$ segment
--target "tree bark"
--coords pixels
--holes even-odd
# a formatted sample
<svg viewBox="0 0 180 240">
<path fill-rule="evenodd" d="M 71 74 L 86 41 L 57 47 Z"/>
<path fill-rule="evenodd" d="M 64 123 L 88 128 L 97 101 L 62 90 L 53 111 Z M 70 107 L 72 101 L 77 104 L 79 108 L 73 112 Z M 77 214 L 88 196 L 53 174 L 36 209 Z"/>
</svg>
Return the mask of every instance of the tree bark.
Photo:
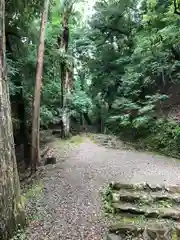
<svg viewBox="0 0 180 240">
<path fill-rule="evenodd" d="M 81 90 L 84 91 L 84 85 L 85 73 L 83 72 L 81 72 L 80 77 L 81 86 Z M 84 130 L 85 124 L 83 114 L 84 113 L 80 112 L 80 124 L 83 128 Z"/>
<path fill-rule="evenodd" d="M 61 99 L 62 117 L 62 123 L 61 127 L 62 137 L 64 138 L 68 138 L 70 133 L 70 112 L 68 106 L 66 95 L 71 92 L 72 86 L 73 72 L 69 69 L 68 68 L 66 63 L 61 63 Z M 72 8 L 72 4 L 71 3 L 68 10 L 63 12 L 62 21 L 63 33 L 62 31 L 61 42 L 59 43 L 59 47 L 64 50 L 64 53 L 67 53 L 68 49 L 69 41 L 69 28 L 68 23 Z"/>
<path fill-rule="evenodd" d="M 0 239 L 6 240 L 10 238 L 15 230 L 19 224 L 24 226 L 25 220 L 24 207 L 20 192 L 20 186 L 18 174 L 15 154 L 12 125 L 10 104 L 9 93 L 7 78 L 5 59 L 5 20 L 4 22 L 5 14 L 5 1 L 1 0 L 0 3 Z"/>
<path fill-rule="evenodd" d="M 29 139 L 30 141 L 27 126 L 26 115 L 25 106 L 25 102 L 23 90 L 23 86 L 21 80 L 16 86 L 20 87 L 20 92 L 15 96 L 16 102 L 17 100 L 18 112 L 18 117 L 20 121 L 20 125 L 19 134 L 20 144 L 24 145 L 23 146 L 24 161 L 26 169 L 29 167 L 30 161 L 30 156 Z"/>
<path fill-rule="evenodd" d="M 44 0 L 44 7 L 42 15 L 41 23 L 40 42 L 38 52 L 37 60 L 36 79 L 36 83 L 34 93 L 33 115 L 32 124 L 32 137 L 31 156 L 31 168 L 32 172 L 36 172 L 37 166 L 40 160 L 40 142 L 39 138 L 40 120 L 40 99 L 41 95 L 42 75 L 43 67 L 44 49 L 44 45 L 45 31 L 47 19 L 49 3 L 49 0 Z"/>
</svg>

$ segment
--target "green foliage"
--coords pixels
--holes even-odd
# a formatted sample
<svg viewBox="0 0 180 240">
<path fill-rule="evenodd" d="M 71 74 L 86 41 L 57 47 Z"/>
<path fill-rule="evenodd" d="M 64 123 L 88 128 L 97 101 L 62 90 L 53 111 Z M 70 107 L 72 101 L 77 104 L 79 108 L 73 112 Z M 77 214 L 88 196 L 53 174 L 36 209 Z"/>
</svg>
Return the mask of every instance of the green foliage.
<svg viewBox="0 0 180 240">
<path fill-rule="evenodd" d="M 26 240 L 27 238 L 27 236 L 25 232 L 24 233 L 24 229 L 22 229 L 19 225 L 19 227 L 16 232 L 16 233 L 13 237 L 13 238 L 10 239 L 12 240 Z"/>
<path fill-rule="evenodd" d="M 23 96 L 25 103 L 28 124 L 30 124 L 32 117 L 32 107 L 34 91 L 34 86 L 36 74 L 37 53 L 37 49 L 39 42 L 39 33 L 40 28 L 42 4 L 37 1 L 32 1 L 22 4 L 18 1 L 12 0 L 8 1 L 6 11 L 7 11 L 6 32 L 8 32 L 7 39 L 7 50 L 8 54 L 7 65 L 10 93 L 13 102 L 18 102 L 19 100 L 20 90 L 23 89 Z M 47 127 L 51 123 L 56 123 L 60 121 L 61 117 L 61 74 L 60 63 L 65 62 L 68 67 L 72 68 L 74 58 L 72 50 L 74 38 L 75 26 L 80 24 L 76 21 L 80 20 L 81 14 L 76 12 L 71 8 L 76 6 L 77 2 L 71 1 L 63 1 L 60 7 L 60 1 L 51 1 L 45 39 L 45 47 L 42 85 L 41 106 L 40 112 L 41 118 L 41 127 Z M 75 87 L 74 92 L 72 92 L 72 96 L 67 97 L 71 99 L 69 108 L 79 112 L 87 112 L 91 107 L 91 101 L 85 91 L 79 91 L 79 89 Z M 66 54 L 59 49 L 58 37 L 61 37 L 62 33 L 62 28 L 61 24 L 63 11 L 68 14 L 70 14 L 70 29 L 71 35 L 69 41 L 69 52 Z M 75 84 L 81 80 L 74 78 Z M 18 14 L 17 19 L 13 17 L 16 13 Z M 10 24 L 9 19 L 12 19 Z"/>
<path fill-rule="evenodd" d="M 79 113 L 87 113 L 91 110 L 92 106 L 92 102 L 90 98 L 88 96 L 84 91 L 76 91 L 72 96 L 72 109 L 76 110 Z"/>
<path fill-rule="evenodd" d="M 170 156 L 176 157 L 180 157 L 180 146 L 179 148 L 180 142 L 180 137 L 179 132 L 180 134 L 180 128 L 178 124 L 174 122 L 166 121 L 161 119 L 155 122 L 154 121 L 154 126 L 150 129 L 149 133 L 142 142 L 143 146 L 148 149 L 157 151 Z"/>
<path fill-rule="evenodd" d="M 160 146 L 172 145 L 178 149 L 179 133 L 177 127 L 172 128 L 164 121 L 162 125 L 157 121 L 159 114 L 159 108 L 168 97 L 168 90 L 176 83 L 180 83 L 180 75 L 179 71 L 180 63 L 180 39 L 179 16 L 175 14 L 173 1 L 144 0 L 140 1 L 129 0 L 123 1 L 98 0 L 95 4 L 93 15 L 85 20 L 83 14 L 86 15 L 83 1 L 62 1 L 60 5 L 59 0 L 51 3 L 45 39 L 45 51 L 43 73 L 43 82 L 41 104 L 41 126 L 47 127 L 51 123 L 59 122 L 62 114 L 61 103 L 61 71 L 60 66 L 62 62 L 74 71 L 72 92 L 67 96 L 69 110 L 76 117 L 88 112 L 95 122 L 101 119 L 108 129 L 117 134 L 126 135 L 133 139 L 144 139 L 149 146 L 152 139 L 152 145 L 160 149 L 155 141 L 160 141 Z M 22 4 L 18 1 L 10 0 L 7 5 L 6 30 L 10 33 L 7 37 L 8 74 L 11 97 L 15 103 L 22 88 L 26 106 L 26 111 L 30 120 L 33 97 L 39 36 L 37 33 L 40 27 L 41 5 L 38 1 L 31 1 L 27 4 Z M 62 33 L 62 13 L 69 17 L 70 39 L 67 53 L 60 51 L 58 40 Z M 17 18 L 13 17 L 16 12 L 20 13 Z M 14 5 L 17 1 L 17 9 Z"/>
<path fill-rule="evenodd" d="M 113 198 L 112 193 L 112 189 L 110 185 L 106 186 L 105 186 L 102 191 L 102 197 L 104 205 L 103 204 L 104 208 L 106 214 L 110 214 L 114 213 L 114 210 L 112 206 L 112 202 Z"/>
<path fill-rule="evenodd" d="M 41 181 L 36 184 L 33 184 L 24 194 L 25 201 L 29 200 L 31 198 L 35 198 L 35 199 L 42 196 L 43 194 L 43 187 L 44 187 L 42 182 Z"/>
<path fill-rule="evenodd" d="M 158 117 L 159 113 L 159 108 L 168 98 L 168 90 L 174 84 L 180 82 L 179 71 L 180 52 L 179 47 L 180 41 L 179 16 L 174 14 L 174 6 L 173 1 L 163 1 L 151 0 L 138 2 L 134 1 L 103 1 L 99 0 L 95 5 L 95 12 L 85 27 L 81 29 L 84 33 L 77 33 L 81 36 L 80 40 L 76 40 L 76 46 L 78 54 L 78 58 L 83 64 L 84 69 L 91 80 L 89 91 L 93 101 L 93 112 L 97 118 L 101 117 L 110 131 L 119 134 L 128 136 L 131 139 L 149 139 L 148 144 L 150 147 L 150 138 L 153 142 L 160 141 L 160 144 L 154 144 L 159 150 L 164 149 L 163 145 L 173 145 L 173 151 L 178 151 L 178 131 L 176 126 L 172 132 L 166 122 L 159 125 Z M 159 135 L 154 133 L 158 129 Z"/>
<path fill-rule="evenodd" d="M 42 107 L 41 105 L 40 111 L 41 125 L 45 127 L 48 127 L 50 123 L 58 123 L 60 118 L 60 114 L 58 114 L 57 110 L 52 110 L 54 109 L 49 108 L 45 105 L 43 105 Z"/>
</svg>

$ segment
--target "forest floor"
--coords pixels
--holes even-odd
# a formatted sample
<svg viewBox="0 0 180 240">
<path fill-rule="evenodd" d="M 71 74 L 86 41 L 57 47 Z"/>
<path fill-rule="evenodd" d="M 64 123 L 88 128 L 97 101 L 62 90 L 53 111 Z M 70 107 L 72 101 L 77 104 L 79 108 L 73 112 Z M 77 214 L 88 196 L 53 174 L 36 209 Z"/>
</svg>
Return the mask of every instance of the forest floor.
<svg viewBox="0 0 180 240">
<path fill-rule="evenodd" d="M 74 136 L 71 140 L 65 141 L 57 139 L 50 143 L 54 150 L 57 156 L 57 163 L 54 165 L 46 165 L 43 169 L 43 176 L 41 180 L 40 191 L 39 197 L 29 200 L 27 204 L 27 211 L 32 218 L 31 222 L 26 231 L 26 239 L 35 240 L 44 240 L 48 239 L 52 240 L 102 240 L 106 231 L 107 227 L 109 223 L 102 208 L 103 205 L 102 200 L 101 191 L 109 182 L 116 181 L 124 183 L 139 183 L 146 182 L 154 184 L 155 183 L 180 184 L 180 163 L 178 160 L 169 158 L 151 153 L 134 151 L 131 147 L 126 146 L 115 138 L 103 135 L 91 135 Z"/>
</svg>

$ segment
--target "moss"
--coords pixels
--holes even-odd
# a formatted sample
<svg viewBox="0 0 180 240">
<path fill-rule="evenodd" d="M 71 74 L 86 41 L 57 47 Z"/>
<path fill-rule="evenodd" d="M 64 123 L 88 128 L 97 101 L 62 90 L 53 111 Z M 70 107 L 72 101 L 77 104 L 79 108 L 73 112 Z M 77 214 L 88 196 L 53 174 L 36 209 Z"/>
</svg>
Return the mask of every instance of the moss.
<svg viewBox="0 0 180 240">
<path fill-rule="evenodd" d="M 26 240 L 27 238 L 27 236 L 24 230 L 25 229 L 22 229 L 19 225 L 19 227 L 16 232 L 16 233 L 13 237 L 13 238 L 10 239 L 12 240 Z"/>
<path fill-rule="evenodd" d="M 32 199 L 37 199 L 41 197 L 43 193 L 43 188 L 44 186 L 42 181 L 40 181 L 30 187 L 22 196 L 22 198 L 20 202 L 22 204 L 19 204 L 15 207 L 19 208 L 19 210 L 18 212 L 22 212 L 22 215 L 17 216 L 19 219 L 18 223 L 19 222 L 21 222 L 20 218 L 23 218 L 24 220 L 24 213 L 23 211 L 19 211 L 22 209 L 20 208 L 24 209 L 24 203 L 25 205 Z M 23 240 L 27 239 L 27 237 L 24 229 L 25 225 L 20 224 L 16 227 L 15 234 L 11 240 Z M 28 215 L 26 219 L 26 223 L 28 226 L 31 222 L 31 221 L 39 219 L 39 217 L 37 214 L 33 214 L 29 216 Z M 16 208 L 15 211 L 17 211 Z"/>
<path fill-rule="evenodd" d="M 40 182 L 35 184 L 36 185 L 31 186 L 31 188 L 23 195 L 23 199 L 25 203 L 30 199 L 28 198 L 37 198 L 41 196 L 43 192 L 43 188 L 44 186 L 41 180 Z"/>
<path fill-rule="evenodd" d="M 145 217 L 143 216 L 134 216 L 128 215 L 130 216 L 126 215 L 128 216 L 123 216 L 121 220 L 125 223 L 135 223 L 133 224 L 141 225 L 145 223 L 146 221 Z"/>
<path fill-rule="evenodd" d="M 158 208 L 168 208 L 173 207 L 174 204 L 173 203 L 171 200 L 162 200 L 160 201 L 156 201 L 155 203 Z"/>
<path fill-rule="evenodd" d="M 77 144 L 78 145 L 84 142 L 84 137 L 79 135 L 75 135 L 77 136 L 72 136 L 69 140 L 70 143 Z"/>
<path fill-rule="evenodd" d="M 67 145 L 79 145 L 84 142 L 84 137 L 80 135 L 75 135 L 68 139 L 57 139 L 56 138 L 55 143 L 58 147 L 62 147 L 61 146 L 63 147 Z"/>
<path fill-rule="evenodd" d="M 87 135 L 89 139 L 92 143 L 96 143 L 94 135 L 95 134 L 87 133 Z"/>
<path fill-rule="evenodd" d="M 172 233 L 172 240 L 178 240 L 178 237 L 176 232 L 175 229 Z"/>
<path fill-rule="evenodd" d="M 168 208 L 173 207 L 174 203 L 173 200 L 152 200 L 154 199 L 150 200 L 148 199 L 146 200 L 141 199 L 137 201 L 134 202 L 140 207 L 149 207 L 153 205 L 154 207 L 158 209 L 159 208 Z"/>
</svg>

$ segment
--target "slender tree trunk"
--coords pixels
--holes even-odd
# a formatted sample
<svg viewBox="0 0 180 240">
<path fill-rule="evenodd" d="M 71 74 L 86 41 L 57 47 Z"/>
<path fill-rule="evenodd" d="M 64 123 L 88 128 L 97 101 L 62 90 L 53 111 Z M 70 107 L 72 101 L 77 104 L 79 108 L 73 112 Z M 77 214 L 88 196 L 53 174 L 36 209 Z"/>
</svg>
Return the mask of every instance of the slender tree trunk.
<svg viewBox="0 0 180 240">
<path fill-rule="evenodd" d="M 65 77 L 65 64 L 63 63 L 61 63 L 61 108 L 63 111 L 64 107 L 64 80 L 65 82 L 64 78 L 65 79 L 64 75 Z M 65 138 L 65 131 L 63 119 L 62 117 L 61 124 L 61 137 L 64 138 Z"/>
<path fill-rule="evenodd" d="M 29 136 L 27 126 L 26 119 L 25 102 L 23 91 L 23 87 L 21 81 L 20 84 L 20 92 L 17 97 L 18 101 L 18 117 L 20 121 L 20 128 L 19 132 L 20 138 L 20 143 L 23 144 L 24 155 L 24 159 L 25 167 L 28 168 L 30 163 L 30 155 L 29 140 Z"/>
<path fill-rule="evenodd" d="M 67 94 L 70 94 L 71 92 L 72 86 L 73 76 L 72 72 L 68 69 L 66 69 L 66 71 L 64 87 L 65 94 L 64 99 L 63 115 L 62 117 L 64 129 L 64 137 L 67 138 L 69 137 L 70 133 L 70 112 L 68 107 Z"/>
<path fill-rule="evenodd" d="M 84 124 L 85 126 L 84 122 L 83 113 L 80 112 L 80 124 L 84 129 Z"/>
<path fill-rule="evenodd" d="M 83 71 L 80 75 L 81 89 L 83 92 L 84 90 L 84 82 L 85 74 Z M 85 124 L 83 114 L 84 113 L 80 112 L 80 124 L 83 128 L 84 129 Z"/>
<path fill-rule="evenodd" d="M 1 0 L 0 3 L 0 239 L 7 240 L 12 236 L 13 232 L 19 224 L 24 224 L 25 222 L 24 208 L 22 200 L 20 193 L 20 186 L 18 174 L 14 147 L 13 132 L 12 125 L 10 104 L 9 93 L 6 70 L 5 61 L 5 1 Z"/>
<path fill-rule="evenodd" d="M 89 118 L 88 113 L 83 113 L 84 118 L 86 121 L 88 125 L 92 125 L 91 119 Z"/>
<path fill-rule="evenodd" d="M 67 67 L 66 63 L 62 63 L 61 66 L 61 97 L 62 117 L 62 126 L 61 124 L 62 137 L 67 138 L 69 137 L 70 131 L 70 112 L 67 105 L 67 100 L 66 95 L 71 92 L 70 91 L 72 86 L 72 81 L 73 77 L 72 73 Z M 64 50 L 65 53 L 67 53 L 69 41 L 69 28 L 68 26 L 69 16 L 65 11 L 63 16 L 62 18 L 62 22 L 63 32 L 61 38 L 61 42 L 59 45 L 60 48 Z"/>
<path fill-rule="evenodd" d="M 33 115 L 32 124 L 32 132 L 31 161 L 31 168 L 32 172 L 35 172 L 38 164 L 40 160 L 40 142 L 39 138 L 40 120 L 40 99 L 41 95 L 42 75 L 43 67 L 44 49 L 44 45 L 45 31 L 47 19 L 49 3 L 49 0 L 44 0 L 44 8 L 43 10 L 41 23 L 40 42 L 38 52 L 37 60 L 36 79 L 36 83 L 34 93 Z"/>
</svg>

